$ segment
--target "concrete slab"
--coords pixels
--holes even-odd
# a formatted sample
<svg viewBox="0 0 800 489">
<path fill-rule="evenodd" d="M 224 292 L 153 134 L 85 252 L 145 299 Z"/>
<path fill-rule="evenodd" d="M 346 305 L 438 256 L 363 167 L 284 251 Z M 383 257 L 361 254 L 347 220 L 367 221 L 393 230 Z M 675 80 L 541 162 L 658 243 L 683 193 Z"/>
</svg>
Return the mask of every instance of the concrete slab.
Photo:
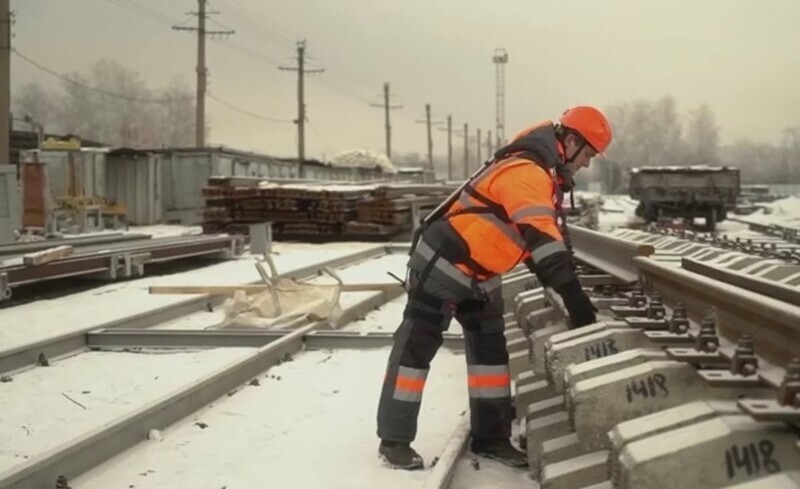
<svg viewBox="0 0 800 489">
<path fill-rule="evenodd" d="M 548 304 L 546 297 L 542 289 L 536 289 L 535 291 L 531 291 L 531 294 L 523 298 L 517 302 L 515 311 L 517 319 L 520 323 L 532 312 L 546 308 Z M 518 299 L 522 296 L 521 294 Z"/>
<path fill-rule="evenodd" d="M 619 489 L 683 488 L 714 489 L 759 478 L 782 471 L 800 470 L 800 458 L 797 451 L 797 435 L 779 423 L 759 423 L 743 415 L 717 417 L 627 444 L 620 455 Z"/>
<path fill-rule="evenodd" d="M 620 328 L 629 329 L 629 326 L 623 321 L 612 320 L 608 321 L 602 321 L 580 328 L 569 330 L 556 337 L 553 337 L 551 341 L 554 343 L 564 342 L 574 340 L 581 337 L 593 334 L 610 329 L 616 329 Z"/>
<path fill-rule="evenodd" d="M 609 431 L 610 446 L 609 465 L 609 474 L 612 480 L 618 480 L 620 471 L 619 460 L 619 455 L 627 444 L 676 429 L 694 424 L 722 415 L 741 414 L 735 401 L 700 400 L 692 402 L 630 420 L 619 423 Z"/>
<path fill-rule="evenodd" d="M 598 484 L 595 484 L 581 488 L 579 489 L 614 489 L 614 487 L 611 481 L 606 481 Z"/>
<path fill-rule="evenodd" d="M 569 422 L 569 416 L 565 410 L 557 413 L 531 420 L 526 422 L 526 445 L 528 460 L 532 471 L 537 465 L 542 443 L 552 439 L 567 435 L 572 431 Z"/>
<path fill-rule="evenodd" d="M 556 396 L 542 400 L 529 404 L 526 410 L 526 419 L 530 421 L 531 420 L 559 412 L 565 410 L 564 399 L 564 395 L 556 395 Z"/>
<path fill-rule="evenodd" d="M 524 329 L 530 333 L 548 326 L 556 324 L 563 324 L 563 318 L 558 309 L 552 306 L 549 306 L 529 313 L 525 318 Z"/>
<path fill-rule="evenodd" d="M 595 450 L 610 447 L 607 433 L 618 423 L 699 399 L 710 397 L 708 389 L 690 365 L 671 361 L 656 361 L 633 366 L 611 373 L 580 381 L 569 387 L 566 402 L 575 427 L 582 444 L 585 448 Z"/>
<path fill-rule="evenodd" d="M 539 376 L 535 375 L 532 371 L 527 371 L 519 374 L 515 377 L 513 377 L 516 389 L 519 389 L 526 385 L 537 382 L 541 380 L 545 380 L 543 376 Z"/>
<path fill-rule="evenodd" d="M 526 350 L 517 351 L 509 354 L 509 369 L 511 378 L 516 378 L 522 373 L 531 371 L 530 354 L 527 348 Z"/>
<path fill-rule="evenodd" d="M 573 385 L 579 381 L 613 372 L 621 369 L 651 361 L 659 361 L 669 359 L 662 349 L 654 349 L 644 348 L 624 351 L 614 355 L 571 365 L 564 372 L 563 378 L 566 385 Z"/>
<path fill-rule="evenodd" d="M 513 298 L 524 291 L 533 289 L 539 286 L 538 280 L 529 272 L 516 274 L 512 276 L 504 277 L 502 281 L 502 292 L 507 303 L 510 303 Z"/>
<path fill-rule="evenodd" d="M 606 469 L 607 451 L 601 450 L 564 461 L 545 466 L 542 471 L 541 484 L 543 489 L 573 489 L 603 482 L 607 480 Z"/>
<path fill-rule="evenodd" d="M 555 335 L 562 334 L 569 331 L 565 325 L 561 324 L 559 325 L 550 326 L 534 331 L 530 336 L 532 344 L 531 351 L 531 364 L 534 372 L 540 375 L 547 375 L 546 360 L 546 348 L 550 338 Z"/>
<path fill-rule="evenodd" d="M 576 433 L 571 433 L 564 436 L 545 441 L 542 445 L 539 454 L 539 467 L 540 473 L 544 466 L 584 455 L 588 452 L 581 447 Z"/>
<path fill-rule="evenodd" d="M 530 343 L 527 337 L 522 336 L 522 337 L 517 339 L 506 342 L 509 354 L 518 352 L 523 351 L 527 354 L 529 353 L 529 347 Z"/>
<path fill-rule="evenodd" d="M 530 405 L 552 398 L 557 394 L 550 383 L 539 377 L 537 381 L 529 383 L 517 388 L 515 400 L 515 404 L 517 419 L 521 419 L 526 417 Z M 562 408 L 563 410 L 563 396 L 561 396 Z"/>
<path fill-rule="evenodd" d="M 800 471 L 790 471 L 761 478 L 756 480 L 728 486 L 724 489 L 800 489 Z"/>
<path fill-rule="evenodd" d="M 506 339 L 507 343 L 516 340 L 521 339 L 525 339 L 526 337 L 524 333 L 520 328 L 516 326 L 516 323 L 513 323 L 515 326 L 511 327 L 507 326 L 504 332 Z"/>
<path fill-rule="evenodd" d="M 562 341 L 547 349 L 546 358 L 547 368 L 557 389 L 563 388 L 564 370 L 571 365 L 578 364 L 594 359 L 607 357 L 628 350 L 643 348 L 653 348 L 654 346 L 642 331 L 630 328 L 624 329 L 610 329 L 568 341 Z"/>
</svg>

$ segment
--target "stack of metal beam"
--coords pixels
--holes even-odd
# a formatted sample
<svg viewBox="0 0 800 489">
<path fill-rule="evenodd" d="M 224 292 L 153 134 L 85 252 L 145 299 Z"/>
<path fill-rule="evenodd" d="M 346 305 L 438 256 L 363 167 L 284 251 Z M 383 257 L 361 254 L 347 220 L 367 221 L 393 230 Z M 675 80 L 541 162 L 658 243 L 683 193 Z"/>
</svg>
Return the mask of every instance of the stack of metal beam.
<svg viewBox="0 0 800 489">
<path fill-rule="evenodd" d="M 355 239 L 389 239 L 411 229 L 414 215 L 432 208 L 442 200 L 446 188 L 439 186 L 391 186 L 384 184 L 357 185 L 353 184 L 305 183 L 279 184 L 257 180 L 230 180 L 215 178 L 202 190 L 206 201 L 203 224 L 206 233 L 225 232 L 246 233 L 250 224 L 271 221 L 274 239 L 312 240 Z"/>
</svg>

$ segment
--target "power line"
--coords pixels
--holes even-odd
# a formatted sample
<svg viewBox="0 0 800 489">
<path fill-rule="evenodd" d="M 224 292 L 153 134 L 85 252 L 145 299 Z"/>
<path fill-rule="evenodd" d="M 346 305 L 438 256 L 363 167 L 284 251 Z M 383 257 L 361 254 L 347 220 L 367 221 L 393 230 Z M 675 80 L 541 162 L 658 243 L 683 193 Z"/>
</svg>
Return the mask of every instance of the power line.
<svg viewBox="0 0 800 489">
<path fill-rule="evenodd" d="M 316 126 L 309 120 L 307 121 L 312 130 L 317 137 L 331 154 L 335 153 L 331 145 L 327 143 L 327 142 L 322 136 Z"/>
<path fill-rule="evenodd" d="M 174 23 L 173 19 L 160 11 L 137 3 L 132 0 L 104 0 L 108 3 L 130 11 L 142 17 L 147 18 L 156 22 L 170 25 Z"/>
<path fill-rule="evenodd" d="M 211 93 L 207 91 L 206 94 L 207 97 L 233 110 L 253 118 L 269 122 L 278 123 L 294 123 L 294 120 L 288 119 L 281 119 L 260 115 L 241 108 L 227 102 L 215 96 Z"/>
<path fill-rule="evenodd" d="M 232 8 L 239 15 L 258 29 L 254 30 L 262 37 L 267 40 L 283 47 L 294 47 L 295 41 L 289 36 L 274 27 L 261 16 L 250 8 L 245 6 L 241 2 L 228 0 L 226 1 Z M 273 36 L 266 35 L 271 32 Z"/>
<path fill-rule="evenodd" d="M 111 97 L 133 102 L 146 103 L 157 103 L 161 104 L 166 103 L 184 102 L 193 99 L 193 97 L 185 97 L 169 99 L 158 99 L 135 97 L 113 92 L 98 88 L 68 77 L 57 72 L 41 64 L 19 52 L 16 48 L 12 48 L 12 52 L 18 57 L 32 66 L 61 80 L 80 87 L 84 89 Z"/>
</svg>

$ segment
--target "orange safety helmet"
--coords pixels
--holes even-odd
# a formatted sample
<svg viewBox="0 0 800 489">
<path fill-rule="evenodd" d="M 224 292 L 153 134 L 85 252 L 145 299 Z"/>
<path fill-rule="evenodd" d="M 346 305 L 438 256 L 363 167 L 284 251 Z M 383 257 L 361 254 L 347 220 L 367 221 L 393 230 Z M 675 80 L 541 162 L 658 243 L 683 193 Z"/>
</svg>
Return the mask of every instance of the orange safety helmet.
<svg viewBox="0 0 800 489">
<path fill-rule="evenodd" d="M 607 119 L 598 109 L 588 106 L 579 106 L 566 110 L 560 118 L 560 123 L 565 127 L 575 131 L 583 137 L 590 146 L 603 157 L 603 153 L 610 144 L 612 140 L 612 132 L 611 127 Z"/>
</svg>

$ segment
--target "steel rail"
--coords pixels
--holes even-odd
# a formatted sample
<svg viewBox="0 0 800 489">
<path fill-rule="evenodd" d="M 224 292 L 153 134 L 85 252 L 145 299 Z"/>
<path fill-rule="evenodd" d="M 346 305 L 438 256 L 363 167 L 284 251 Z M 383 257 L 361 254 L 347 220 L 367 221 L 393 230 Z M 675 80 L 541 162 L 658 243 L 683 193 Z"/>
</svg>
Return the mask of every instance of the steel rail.
<svg viewBox="0 0 800 489">
<path fill-rule="evenodd" d="M 121 319 L 94 325 L 44 340 L 13 348 L 0 351 L 0 374 L 36 365 L 41 354 L 47 359 L 77 353 L 87 347 L 87 332 L 100 329 L 106 330 L 118 328 L 138 329 L 147 328 L 203 310 L 208 310 L 221 304 L 225 301 L 225 296 L 201 296 L 199 297 L 187 298 L 176 303 L 164 306 Z M 282 277 L 300 280 L 315 277 L 319 269 L 323 267 L 338 268 L 388 254 L 385 246 L 376 246 L 354 253 L 317 263 L 313 263 L 289 272 L 278 274 Z"/>
<path fill-rule="evenodd" d="M 137 244 L 117 243 L 122 246 L 103 247 L 102 251 L 82 253 L 41 265 L 31 266 L 19 264 L 0 267 L 6 287 L 13 288 L 25 285 L 64 278 L 108 273 L 110 279 L 128 276 L 127 271 L 131 267 L 131 263 L 138 265 L 156 264 L 174 260 L 224 253 L 230 251 L 232 256 L 242 249 L 243 243 L 241 237 L 233 236 L 211 236 L 177 240 L 170 239 L 165 241 L 147 240 Z"/>
<path fill-rule="evenodd" d="M 146 439 L 147 433 L 153 429 L 163 429 L 180 420 L 249 381 L 303 348 L 305 336 L 328 323 L 324 320 L 312 323 L 295 330 L 255 351 L 244 359 L 232 363 L 159 399 L 97 429 L 81 436 L 49 452 L 33 458 L 0 474 L 0 489 L 51 489 L 59 474 L 71 479 L 95 467 Z M 376 293 L 365 298 L 344 310 L 343 321 L 353 321 L 391 299 L 392 294 Z"/>
<path fill-rule="evenodd" d="M 638 280 L 638 272 L 632 261 L 637 257 L 650 256 L 655 252 L 654 246 L 624 240 L 578 226 L 570 226 L 570 235 L 575 255 L 578 260 L 613 276 L 623 283 L 632 283 Z"/>
<path fill-rule="evenodd" d="M 755 351 L 769 361 L 783 367 L 800 351 L 800 305 L 786 302 L 680 268 L 666 265 L 647 258 L 636 258 L 634 262 L 642 276 L 642 281 L 645 288 L 659 293 L 666 304 L 673 305 L 679 302 L 684 304 L 691 319 L 699 321 L 708 314 L 712 306 L 716 312 L 716 326 L 720 335 L 734 343 L 745 333 L 754 337 Z"/>
<path fill-rule="evenodd" d="M 800 305 L 800 288 L 788 286 L 779 282 L 768 280 L 729 269 L 711 265 L 700 261 L 689 258 L 683 258 L 681 264 L 683 269 L 745 289 L 795 305 Z"/>
<path fill-rule="evenodd" d="M 285 337 L 291 330 L 222 329 L 218 330 L 166 330 L 114 329 L 89 332 L 86 339 L 87 347 L 93 350 L 148 349 L 212 348 L 229 347 L 261 347 Z M 394 339 L 393 333 L 385 332 L 370 332 L 366 333 L 336 330 L 319 330 L 308 333 L 303 339 L 306 349 L 312 350 L 327 349 L 357 349 L 380 348 L 392 346 Z M 454 350 L 463 350 L 463 334 L 443 333 L 443 347 Z M 401 294 L 402 290 L 398 288 L 389 295 L 387 302 Z"/>
<path fill-rule="evenodd" d="M 25 254 L 41 251 L 54 247 L 67 245 L 76 248 L 80 248 L 105 244 L 150 240 L 152 235 L 136 233 L 109 233 L 83 237 L 68 238 L 48 239 L 38 241 L 22 242 L 0 245 L 0 258 L 6 260 L 16 256 L 21 256 Z"/>
</svg>

